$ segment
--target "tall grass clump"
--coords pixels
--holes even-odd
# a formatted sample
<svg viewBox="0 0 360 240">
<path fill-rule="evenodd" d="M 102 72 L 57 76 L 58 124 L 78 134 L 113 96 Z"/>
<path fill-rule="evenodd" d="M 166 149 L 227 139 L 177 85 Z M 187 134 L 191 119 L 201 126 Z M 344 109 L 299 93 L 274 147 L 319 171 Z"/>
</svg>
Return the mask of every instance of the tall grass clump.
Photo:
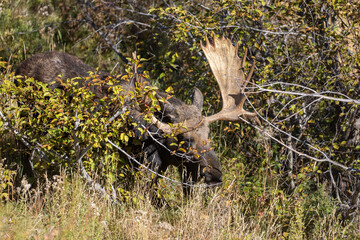
<svg viewBox="0 0 360 240">
<path fill-rule="evenodd" d="M 323 198 L 324 191 L 320 188 L 312 193 L 305 193 L 290 197 L 279 194 L 270 195 L 266 202 L 246 196 L 243 192 L 234 190 L 234 186 L 213 190 L 199 188 L 194 190 L 190 199 L 180 198 L 169 200 L 170 207 L 159 209 L 153 206 L 145 193 L 141 177 L 137 179 L 131 197 L 137 201 L 128 201 L 118 204 L 114 204 L 92 191 L 76 173 L 69 176 L 62 174 L 50 179 L 42 186 L 35 190 L 27 189 L 25 180 L 16 190 L 20 197 L 15 201 L 2 202 L 0 209 L 0 239 L 7 239 L 337 239 L 351 236 L 355 238 L 359 236 L 359 231 L 353 223 L 341 223 L 336 219 L 335 206 L 328 198 Z M 163 183 L 164 191 L 171 195 L 181 189 Z"/>
</svg>

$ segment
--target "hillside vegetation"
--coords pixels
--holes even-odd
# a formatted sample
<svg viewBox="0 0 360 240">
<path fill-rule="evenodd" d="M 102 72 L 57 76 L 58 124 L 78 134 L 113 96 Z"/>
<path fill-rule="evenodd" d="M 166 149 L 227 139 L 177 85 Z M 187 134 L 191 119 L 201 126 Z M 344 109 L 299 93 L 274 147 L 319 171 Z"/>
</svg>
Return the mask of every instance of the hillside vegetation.
<svg viewBox="0 0 360 240">
<path fill-rule="evenodd" d="M 191 1 L 165 0 L 142 1 L 130 0 L 112 1 L 8 0 L 0 4 L 0 239 L 320 239 L 359 238 L 360 182 L 360 100 L 360 1 L 330 1 L 282 1 L 196 0 Z M 210 189 L 200 182 L 193 187 L 191 197 L 184 197 L 176 167 L 168 169 L 157 185 L 156 195 L 166 203 L 160 208 L 153 205 L 150 185 L 155 175 L 142 166 L 135 171 L 128 155 L 136 159 L 142 155 L 141 146 L 134 130 L 140 126 L 129 117 L 129 112 L 123 110 L 113 121 L 114 110 L 128 98 L 138 102 L 148 97 L 152 101 L 143 107 L 144 119 L 149 119 L 159 108 L 159 102 L 154 98 L 157 87 L 188 102 L 195 86 L 204 94 L 204 115 L 210 115 L 220 111 L 222 106 L 219 88 L 199 44 L 214 35 L 226 37 L 239 46 L 240 58 L 249 49 L 245 69 L 247 73 L 255 59 L 255 71 L 246 91 L 249 95 L 244 108 L 258 114 L 261 124 L 244 119 L 240 123 L 218 122 L 211 124 L 211 143 L 222 165 L 223 186 Z M 20 81 L 14 73 L 16 68 L 23 60 L 36 53 L 50 50 L 65 51 L 78 57 L 91 66 L 112 73 L 110 81 L 116 84 L 120 75 L 125 80 L 141 77 L 149 78 L 153 86 L 138 85 L 135 92 L 100 100 L 88 89 L 76 87 L 76 78 L 62 82 L 63 91 L 51 91 L 47 85 L 28 79 Z M 23 165 L 23 160 L 31 158 L 34 165 L 30 168 Z M 94 72 L 87 77 L 96 84 L 98 77 Z M 114 87 L 115 93 L 121 93 L 123 89 Z"/>
</svg>

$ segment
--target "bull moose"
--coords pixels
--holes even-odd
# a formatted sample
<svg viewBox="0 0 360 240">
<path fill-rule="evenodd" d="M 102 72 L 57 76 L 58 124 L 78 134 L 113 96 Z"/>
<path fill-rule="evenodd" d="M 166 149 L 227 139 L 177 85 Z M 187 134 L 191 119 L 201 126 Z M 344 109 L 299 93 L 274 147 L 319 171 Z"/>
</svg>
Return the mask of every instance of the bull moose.
<svg viewBox="0 0 360 240">
<path fill-rule="evenodd" d="M 223 106 L 221 111 L 211 116 L 202 116 L 203 96 L 199 89 L 195 89 L 191 106 L 175 97 L 169 98 L 162 106 L 161 110 L 151 118 L 151 127 L 164 133 L 175 132 L 178 141 L 184 141 L 189 151 L 187 156 L 171 153 L 168 149 L 173 139 L 160 136 L 157 141 L 149 137 L 144 137 L 143 140 L 148 160 L 153 168 L 159 173 L 166 171 L 169 165 L 174 165 L 178 167 L 181 173 L 183 183 L 194 183 L 204 177 L 204 182 L 210 185 L 220 185 L 222 181 L 221 165 L 209 141 L 209 125 L 217 120 L 239 121 L 239 115 L 248 118 L 256 118 L 256 114 L 246 111 L 243 107 L 246 97 L 245 88 L 254 72 L 254 62 L 246 79 L 244 69 L 247 53 L 246 49 L 242 60 L 238 56 L 238 45 L 233 46 L 230 39 L 214 37 L 211 44 L 207 37 L 206 44 L 201 43 L 201 47 L 214 74 L 220 88 Z M 45 52 L 33 56 L 22 62 L 16 70 L 16 75 L 31 77 L 44 83 L 51 84 L 61 73 L 64 79 L 88 76 L 90 71 L 94 73 L 95 69 L 89 66 L 76 57 L 62 52 Z M 90 89 L 100 97 L 105 93 L 96 89 Z M 121 87 L 128 89 L 134 87 L 128 82 Z M 173 124 L 182 124 L 182 128 L 173 129 Z M 184 184 L 184 191 L 188 192 L 190 184 Z M 61 86 L 55 83 L 49 87 L 53 89 Z M 101 78 L 105 78 L 108 73 L 100 72 Z M 167 94 L 159 90 L 158 94 L 163 96 Z M 133 109 L 134 113 L 142 109 Z M 113 94 L 108 92 L 104 94 Z"/>
</svg>

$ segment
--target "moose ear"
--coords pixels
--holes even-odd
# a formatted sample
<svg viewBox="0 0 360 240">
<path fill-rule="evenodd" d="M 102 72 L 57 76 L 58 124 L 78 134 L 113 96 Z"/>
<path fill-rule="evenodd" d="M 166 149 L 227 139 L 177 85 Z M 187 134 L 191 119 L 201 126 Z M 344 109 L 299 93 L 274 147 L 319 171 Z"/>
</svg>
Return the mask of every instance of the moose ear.
<svg viewBox="0 0 360 240">
<path fill-rule="evenodd" d="M 201 91 L 197 88 L 194 88 L 194 89 L 191 99 L 193 105 L 197 107 L 200 111 L 202 111 L 203 105 L 203 95 Z"/>
</svg>

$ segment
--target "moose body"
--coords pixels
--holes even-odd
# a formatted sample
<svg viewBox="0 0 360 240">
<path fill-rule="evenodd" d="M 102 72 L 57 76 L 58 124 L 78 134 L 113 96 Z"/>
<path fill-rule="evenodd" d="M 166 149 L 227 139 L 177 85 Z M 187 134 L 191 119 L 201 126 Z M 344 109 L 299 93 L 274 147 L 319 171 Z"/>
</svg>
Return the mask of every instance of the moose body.
<svg viewBox="0 0 360 240">
<path fill-rule="evenodd" d="M 254 63 L 246 80 L 243 69 L 246 57 L 246 51 L 242 60 L 237 55 L 238 46 L 234 47 L 228 39 L 214 37 L 212 45 L 207 38 L 206 45 L 201 45 L 207 59 L 220 87 L 223 103 L 223 108 L 220 112 L 208 117 L 202 115 L 203 96 L 199 89 L 195 89 L 192 100 L 193 104 L 189 105 L 174 97 L 169 98 L 162 106 L 161 110 L 153 116 L 150 124 L 143 121 L 152 132 L 161 130 L 159 134 L 141 136 L 145 154 L 153 169 L 159 173 L 165 172 L 169 165 L 176 165 L 181 173 L 185 193 L 189 192 L 189 186 L 204 176 L 204 182 L 210 185 L 220 185 L 222 181 L 221 165 L 214 151 L 211 147 L 209 139 L 209 124 L 218 120 L 239 121 L 238 115 L 246 117 L 256 117 L 254 113 L 247 112 L 242 108 L 246 97 L 244 89 L 252 74 L 254 67 Z M 44 83 L 51 84 L 52 89 L 61 87 L 58 83 L 53 83 L 60 74 L 64 79 L 78 77 L 87 77 L 90 71 L 95 73 L 95 70 L 76 57 L 63 52 L 47 52 L 35 55 L 22 62 L 16 71 L 17 75 L 32 77 Z M 177 140 L 185 142 L 185 146 L 188 150 L 188 154 L 173 154 L 170 150 L 174 139 L 164 137 L 161 132 L 177 134 Z M 90 89 L 94 94 L 100 98 L 109 93 L 106 84 L 102 87 Z M 134 87 L 127 81 L 122 87 L 129 90 Z M 100 71 L 100 78 L 105 79 L 109 74 Z M 159 91 L 158 96 L 166 96 L 166 93 Z M 175 124 L 182 126 L 174 129 Z M 84 83 L 78 79 L 81 87 Z M 142 111 L 134 108 L 134 112 Z"/>
<path fill-rule="evenodd" d="M 214 173 L 204 170 L 207 164 L 196 159 L 191 159 L 191 156 L 184 154 L 174 154 L 170 151 L 172 140 L 164 138 L 158 134 L 153 134 L 151 137 L 145 134 L 141 138 L 143 142 L 143 147 L 144 155 L 151 168 L 159 173 L 165 172 L 167 168 L 171 165 L 178 167 L 182 177 L 188 184 L 184 184 L 184 189 L 189 189 L 188 186 L 199 180 L 199 171 L 202 171 L 205 178 L 205 182 L 215 184 L 221 183 L 221 168 L 213 149 L 205 153 L 207 159 L 211 159 L 214 167 Z M 89 76 L 89 72 L 96 72 L 96 70 L 76 57 L 67 53 L 54 51 L 37 54 L 23 61 L 16 70 L 15 74 L 23 76 L 32 77 L 37 80 L 50 85 L 50 89 L 61 88 L 60 83 L 56 79 L 62 76 L 62 79 L 68 79 L 78 77 L 83 79 L 78 81 L 80 86 L 86 85 L 84 78 Z M 182 101 L 173 97 L 168 100 L 172 104 L 165 107 L 169 116 L 161 116 L 158 118 L 167 118 L 171 123 L 180 122 L 190 118 L 187 116 L 194 116 L 198 115 L 199 121 L 201 120 L 201 111 L 198 110 L 200 106 L 187 105 Z M 94 87 L 91 85 L 90 90 L 99 98 L 111 93 L 108 92 L 109 87 L 105 84 Z M 122 81 L 122 87 L 125 91 L 133 89 L 132 83 L 128 81 Z M 104 79 L 110 75 L 104 72 L 100 72 L 100 79 Z M 149 132 L 159 132 L 155 125 L 150 127 Z M 183 133 L 179 138 L 179 141 L 189 141 Z M 142 125 L 148 125 L 144 120 L 140 119 Z M 205 147 L 198 152 L 206 150 Z M 163 95 L 166 93 L 160 92 L 158 93 Z M 208 132 L 204 134 L 208 136 Z M 197 100 L 198 102 L 203 100 Z M 138 110 L 132 111 L 137 112 Z"/>
</svg>

